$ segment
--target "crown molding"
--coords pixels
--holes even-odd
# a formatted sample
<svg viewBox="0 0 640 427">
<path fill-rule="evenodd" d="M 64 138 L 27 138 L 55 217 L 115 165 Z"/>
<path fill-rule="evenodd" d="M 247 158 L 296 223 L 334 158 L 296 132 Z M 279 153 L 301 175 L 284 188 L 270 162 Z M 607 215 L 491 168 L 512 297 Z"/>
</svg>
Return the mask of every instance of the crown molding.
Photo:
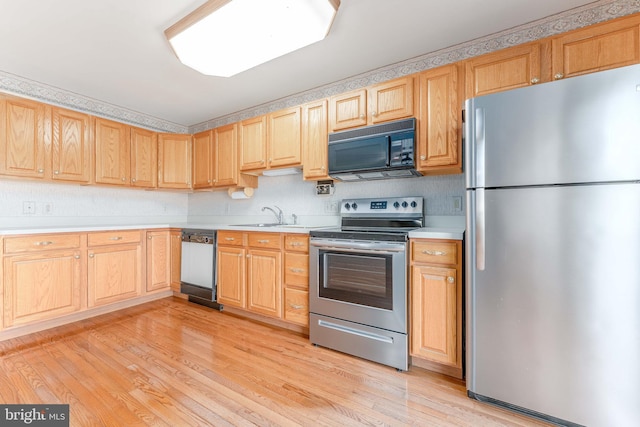
<svg viewBox="0 0 640 427">
<path fill-rule="evenodd" d="M 189 127 L 190 133 L 196 133 L 282 109 L 303 104 L 323 98 L 361 88 L 371 85 L 484 54 L 555 35 L 597 23 L 640 12 L 640 0 L 602 0 L 577 8 L 573 9 L 497 33 L 387 66 L 343 80 L 224 116 L 212 119 Z"/>
<path fill-rule="evenodd" d="M 455 62 L 498 50 L 551 36 L 593 24 L 640 12 L 640 0 L 600 0 L 593 3 L 494 34 L 373 70 L 359 75 L 257 106 L 190 126 L 181 125 L 71 92 L 12 74 L 0 71 L 0 91 L 22 96 L 55 105 L 161 132 L 180 133 L 195 133 L 282 109 L 295 106 L 348 91 Z"/>
</svg>

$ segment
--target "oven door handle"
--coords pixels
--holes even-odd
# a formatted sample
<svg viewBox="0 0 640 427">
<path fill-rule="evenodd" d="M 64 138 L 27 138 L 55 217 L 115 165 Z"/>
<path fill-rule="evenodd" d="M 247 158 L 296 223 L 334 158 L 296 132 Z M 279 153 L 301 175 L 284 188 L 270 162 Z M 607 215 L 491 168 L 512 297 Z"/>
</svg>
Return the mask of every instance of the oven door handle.
<svg viewBox="0 0 640 427">
<path fill-rule="evenodd" d="M 373 253 L 383 253 L 404 252 L 407 246 L 403 243 L 358 242 L 348 241 L 350 242 L 328 241 L 317 241 L 311 240 L 310 246 L 318 247 L 324 249 L 337 250 L 345 252 L 360 253 L 368 252 Z"/>
</svg>

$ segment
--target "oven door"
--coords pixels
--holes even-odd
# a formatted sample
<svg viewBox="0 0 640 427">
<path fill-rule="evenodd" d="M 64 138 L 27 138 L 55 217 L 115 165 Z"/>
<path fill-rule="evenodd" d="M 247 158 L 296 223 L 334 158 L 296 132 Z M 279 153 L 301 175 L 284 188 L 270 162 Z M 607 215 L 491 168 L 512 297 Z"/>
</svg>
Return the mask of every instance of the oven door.
<svg viewBox="0 0 640 427">
<path fill-rule="evenodd" d="M 350 321 L 401 333 L 407 333 L 407 242 L 354 241 L 336 239 L 312 238 L 310 242 L 310 312 L 322 315 Z"/>
</svg>

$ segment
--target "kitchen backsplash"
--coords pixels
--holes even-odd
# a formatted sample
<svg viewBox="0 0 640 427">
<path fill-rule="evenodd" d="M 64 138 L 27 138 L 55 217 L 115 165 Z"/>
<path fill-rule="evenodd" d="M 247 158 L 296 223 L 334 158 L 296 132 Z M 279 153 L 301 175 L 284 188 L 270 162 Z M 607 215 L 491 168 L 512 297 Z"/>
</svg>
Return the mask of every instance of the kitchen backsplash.
<svg viewBox="0 0 640 427">
<path fill-rule="evenodd" d="M 425 198 L 426 216 L 464 216 L 464 182 L 463 175 L 453 175 L 377 181 L 369 181 L 345 183 L 335 182 L 335 191 L 333 195 L 316 195 L 315 181 L 303 181 L 300 174 L 276 177 L 260 177 L 258 187 L 250 199 L 231 199 L 226 192 L 196 193 L 189 195 L 189 220 L 195 222 L 217 222 L 222 217 L 227 217 L 231 220 L 238 216 L 252 216 L 258 221 L 272 221 L 276 218 L 269 212 L 261 212 L 262 207 L 276 205 L 283 210 L 287 222 L 292 222 L 292 213 L 299 217 L 300 222 L 314 224 L 337 220 L 339 202 L 343 199 L 401 196 L 421 196 Z M 454 198 L 461 202 L 458 211 L 454 207 Z"/>
</svg>

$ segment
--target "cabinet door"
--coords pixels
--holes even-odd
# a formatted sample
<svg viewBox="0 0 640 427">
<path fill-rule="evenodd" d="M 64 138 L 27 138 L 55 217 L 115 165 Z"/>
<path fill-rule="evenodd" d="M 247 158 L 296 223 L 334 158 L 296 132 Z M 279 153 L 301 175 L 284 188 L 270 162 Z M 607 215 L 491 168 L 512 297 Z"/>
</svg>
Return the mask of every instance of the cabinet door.
<svg viewBox="0 0 640 427">
<path fill-rule="evenodd" d="M 458 295 L 460 291 L 456 270 L 451 268 L 414 265 L 412 271 L 412 322 L 411 355 L 420 357 L 437 362 L 454 366 L 459 364 L 458 333 L 457 321 L 458 317 Z"/>
<path fill-rule="evenodd" d="M 158 134 L 158 176 L 158 188 L 191 189 L 191 156 L 192 140 L 191 135 L 185 134 Z"/>
<path fill-rule="evenodd" d="M 19 177 L 38 178 L 43 178 L 47 176 L 45 141 L 45 105 L 34 101 L 1 95 L 0 100 L 0 174 Z"/>
<path fill-rule="evenodd" d="M 217 301 L 222 304 L 242 308 L 246 308 L 245 285 L 245 275 L 246 263 L 245 259 L 246 253 L 244 249 L 240 247 L 233 247 L 219 246 L 217 254 Z"/>
<path fill-rule="evenodd" d="M 214 178 L 214 186 L 219 187 L 236 185 L 238 182 L 238 139 L 237 125 L 236 123 L 224 126 L 214 129 L 214 154 L 213 152 L 214 164 L 213 172 Z"/>
<path fill-rule="evenodd" d="M 62 250 L 56 251 L 42 252 L 6 257 L 4 261 L 4 326 L 9 327 L 53 318 L 81 310 L 81 254 L 79 250 Z"/>
<path fill-rule="evenodd" d="M 265 169 L 267 165 L 267 133 L 266 116 L 255 117 L 241 122 L 239 126 L 240 164 L 240 171 L 251 171 Z"/>
<path fill-rule="evenodd" d="M 94 307 L 132 298 L 140 295 L 142 287 L 142 259 L 141 244 L 130 244 L 93 248 L 89 249 L 88 254 L 88 307 Z"/>
<path fill-rule="evenodd" d="M 268 167 L 271 168 L 285 166 L 297 166 L 301 164 L 301 111 L 300 107 L 295 107 L 279 111 L 268 115 Z"/>
<path fill-rule="evenodd" d="M 149 292 L 160 290 L 168 290 L 171 284 L 171 240 L 169 231 L 147 231 L 146 256 L 147 267 L 146 272 L 146 291 Z"/>
<path fill-rule="evenodd" d="M 346 93 L 332 96 L 329 100 L 329 127 L 331 133 L 339 130 L 366 125 L 367 121 L 366 89 L 361 89 Z"/>
<path fill-rule="evenodd" d="M 90 182 L 91 149 L 92 145 L 90 124 L 91 120 L 89 115 L 54 107 L 52 111 L 52 179 L 56 180 L 86 183 Z"/>
<path fill-rule="evenodd" d="M 316 102 L 307 104 L 302 107 L 302 134 L 303 176 L 305 180 L 317 180 L 328 179 L 328 145 L 327 100 L 323 100 Z"/>
<path fill-rule="evenodd" d="M 130 146 L 130 130 L 128 126 L 121 123 L 111 121 L 99 118 L 95 118 L 95 165 L 96 183 L 120 185 L 128 185 L 130 178 L 130 156 L 129 152 Z"/>
<path fill-rule="evenodd" d="M 171 255 L 171 289 L 175 292 L 180 292 L 181 282 L 181 249 L 182 243 L 180 230 L 171 230 Z"/>
<path fill-rule="evenodd" d="M 368 99 L 369 123 L 373 124 L 410 117 L 414 115 L 414 97 L 413 76 L 408 76 L 372 86 L 368 91 L 367 98 Z"/>
<path fill-rule="evenodd" d="M 199 133 L 193 136 L 193 158 L 192 162 L 193 172 L 193 189 L 211 188 L 213 184 L 212 166 L 213 160 L 213 132 L 211 130 Z"/>
<path fill-rule="evenodd" d="M 148 188 L 156 188 L 158 176 L 157 171 L 158 164 L 157 157 L 157 133 L 152 131 L 138 128 L 131 128 L 131 185 L 135 187 Z"/>
<path fill-rule="evenodd" d="M 280 251 L 276 251 L 253 249 L 248 249 L 247 296 L 247 309 L 253 312 L 273 317 L 281 318 L 281 303 L 282 297 L 281 270 L 282 264 Z"/>
<path fill-rule="evenodd" d="M 308 327 L 309 325 L 309 309 L 308 304 L 309 296 L 308 291 L 302 291 L 304 290 L 286 288 L 285 291 L 284 318 L 286 321 L 303 326 Z"/>
<path fill-rule="evenodd" d="M 554 79 L 565 78 L 640 63 L 640 16 L 635 16 L 588 27 L 556 37 L 552 40 L 552 74 Z"/>
<path fill-rule="evenodd" d="M 417 149 L 418 163 L 418 170 L 425 173 L 462 173 L 461 113 L 462 109 L 459 93 L 459 65 L 450 65 L 422 72 L 419 77 L 419 96 L 420 108 L 418 120 L 419 134 Z"/>
<path fill-rule="evenodd" d="M 542 76 L 541 59 L 541 44 L 536 42 L 505 49 L 466 60 L 466 98 L 469 98 L 531 85 L 547 80 Z"/>
<path fill-rule="evenodd" d="M 299 253 L 285 252 L 285 264 L 284 268 L 285 284 L 288 287 L 295 287 L 304 290 L 308 290 L 309 282 L 309 255 L 304 253 Z"/>
</svg>

